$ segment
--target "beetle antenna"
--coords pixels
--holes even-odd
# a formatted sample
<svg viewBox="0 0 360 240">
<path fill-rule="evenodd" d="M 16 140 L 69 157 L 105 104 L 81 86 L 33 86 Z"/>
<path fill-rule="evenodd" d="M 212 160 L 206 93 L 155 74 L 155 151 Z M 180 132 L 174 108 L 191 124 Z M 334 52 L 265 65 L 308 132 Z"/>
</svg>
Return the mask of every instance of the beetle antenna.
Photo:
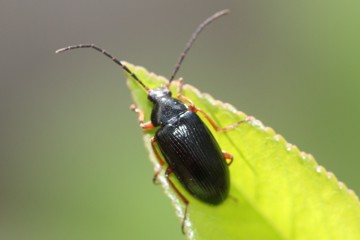
<svg viewBox="0 0 360 240">
<path fill-rule="evenodd" d="M 218 18 L 229 13 L 229 11 L 230 10 L 227 9 L 217 12 L 210 17 L 205 20 L 205 21 L 201 23 L 192 35 L 189 41 L 188 41 L 184 50 L 180 55 L 179 59 L 177 63 L 169 81 L 169 84 L 173 81 L 186 55 L 190 49 L 194 42 L 197 38 L 200 32 L 202 32 L 202 30 L 212 22 Z"/>
<path fill-rule="evenodd" d="M 103 54 L 107 57 L 109 58 L 122 68 L 124 70 L 131 75 L 133 79 L 137 81 L 147 92 L 149 89 L 130 69 L 115 57 L 111 56 L 113 55 L 111 54 L 105 50 L 93 44 L 78 44 L 80 45 L 76 45 L 70 46 L 56 50 L 55 53 L 59 53 L 64 52 L 70 50 L 82 48 L 90 48 L 94 49 L 99 52 Z"/>
</svg>

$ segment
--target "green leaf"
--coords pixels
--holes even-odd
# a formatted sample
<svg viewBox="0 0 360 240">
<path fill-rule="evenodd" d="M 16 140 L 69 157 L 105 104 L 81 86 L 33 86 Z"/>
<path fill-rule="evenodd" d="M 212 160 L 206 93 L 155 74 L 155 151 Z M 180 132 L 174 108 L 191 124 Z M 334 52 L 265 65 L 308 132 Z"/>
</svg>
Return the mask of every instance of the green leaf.
<svg viewBox="0 0 360 240">
<path fill-rule="evenodd" d="M 317 164 L 311 155 L 299 151 L 297 147 L 286 142 L 282 136 L 278 135 L 270 128 L 264 126 L 261 122 L 238 111 L 232 106 L 213 99 L 210 95 L 201 93 L 191 85 L 184 85 L 183 95 L 192 100 L 196 106 L 208 113 L 219 126 L 226 126 L 247 118 L 248 122 L 240 125 L 235 129 L 221 133 L 214 133 L 222 149 L 234 155 L 234 162 L 230 165 L 231 183 L 230 196 L 225 202 L 218 206 L 211 206 L 197 200 L 187 193 L 174 176 L 172 178 L 178 188 L 190 202 L 186 227 L 186 234 L 189 239 L 205 240 L 234 239 L 331 239 L 360 239 L 360 206 L 358 197 L 333 175 Z M 148 122 L 152 107 L 143 88 L 133 80 L 128 80 L 128 85 L 131 91 L 135 104 L 145 112 L 146 121 Z M 166 83 L 167 79 L 148 72 L 144 68 L 125 63 L 150 88 L 158 87 Z M 170 187 L 162 173 L 159 178 L 166 194 L 171 200 L 180 219 L 183 219 L 184 205 L 175 193 Z M 145 147 L 149 150 L 151 160 L 156 170 L 159 166 L 151 148 L 150 140 L 155 131 L 144 132 Z M 174 97 L 178 89 L 178 82 L 173 82 L 171 88 Z"/>
</svg>

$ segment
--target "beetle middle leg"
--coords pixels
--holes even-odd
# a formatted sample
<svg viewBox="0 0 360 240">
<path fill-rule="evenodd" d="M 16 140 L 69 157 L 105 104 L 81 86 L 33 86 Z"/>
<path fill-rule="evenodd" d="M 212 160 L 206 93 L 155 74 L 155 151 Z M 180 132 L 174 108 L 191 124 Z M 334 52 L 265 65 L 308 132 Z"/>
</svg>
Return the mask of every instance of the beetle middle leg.
<svg viewBox="0 0 360 240">
<path fill-rule="evenodd" d="M 241 124 L 247 122 L 247 120 L 242 120 L 228 126 L 224 127 L 219 127 L 215 121 L 205 112 L 201 109 L 196 107 L 192 101 L 184 96 L 180 94 L 178 94 L 178 98 L 183 101 L 188 103 L 188 109 L 193 112 L 197 113 L 198 112 L 202 114 L 208 121 L 217 132 L 223 132 L 235 128 Z"/>
<path fill-rule="evenodd" d="M 213 119 L 205 112 L 201 109 L 196 107 L 192 101 L 192 100 L 189 99 L 182 95 L 183 85 L 183 78 L 181 78 L 177 81 L 179 81 L 179 88 L 178 95 L 177 95 L 179 99 L 187 103 L 188 103 L 188 109 L 196 113 L 199 112 L 207 119 L 212 126 L 217 132 L 221 132 L 229 130 L 235 128 L 242 123 L 246 122 L 246 120 L 243 120 L 230 125 L 225 127 L 219 127 Z"/>
<path fill-rule="evenodd" d="M 174 190 L 176 193 L 180 198 L 185 205 L 184 216 L 182 222 L 182 231 L 184 235 L 185 233 L 184 229 L 185 225 L 185 222 L 187 217 L 187 213 L 189 204 L 189 202 L 183 195 L 176 187 L 172 181 L 169 176 L 174 171 L 169 167 L 166 169 L 165 176 L 170 185 Z"/>
<path fill-rule="evenodd" d="M 145 130 L 150 130 L 154 128 L 154 127 L 151 121 L 144 123 L 144 111 L 138 108 L 137 107 L 135 104 L 132 104 L 129 108 L 138 114 L 138 122 L 140 123 L 140 127 L 144 129 Z M 151 146 L 154 153 L 160 166 L 160 167 L 156 172 L 153 178 L 153 182 L 154 184 L 158 184 L 157 182 L 157 178 L 160 173 L 161 173 L 162 167 L 163 167 L 165 163 L 163 159 L 161 157 L 159 153 L 156 148 L 156 138 L 154 137 L 152 138 L 151 139 Z"/>
</svg>

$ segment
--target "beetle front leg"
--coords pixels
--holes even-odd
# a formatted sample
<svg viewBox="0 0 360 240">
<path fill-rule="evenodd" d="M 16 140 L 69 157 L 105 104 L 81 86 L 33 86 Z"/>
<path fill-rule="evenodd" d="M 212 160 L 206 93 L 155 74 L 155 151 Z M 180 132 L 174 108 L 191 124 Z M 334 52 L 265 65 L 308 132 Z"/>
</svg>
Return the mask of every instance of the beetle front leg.
<svg viewBox="0 0 360 240">
<path fill-rule="evenodd" d="M 178 95 L 181 95 L 183 88 L 183 79 L 181 76 L 178 80 L 170 82 L 169 81 L 167 85 L 166 85 L 168 89 L 170 89 L 171 83 L 176 82 L 178 82 Z"/>
<path fill-rule="evenodd" d="M 182 231 L 184 235 L 185 233 L 184 229 L 185 225 L 185 220 L 186 222 L 188 208 L 189 202 L 176 187 L 172 181 L 169 176 L 174 171 L 169 167 L 166 169 L 165 176 L 170 185 L 174 190 L 176 193 L 180 198 L 185 205 L 184 216 L 182 222 Z"/>
<path fill-rule="evenodd" d="M 131 110 L 138 114 L 138 122 L 140 123 L 140 127 L 145 130 L 152 130 L 154 127 L 153 123 L 150 121 L 149 121 L 145 123 L 144 122 L 144 111 L 138 108 L 137 107 L 135 104 L 131 104 L 130 107 Z"/>
<path fill-rule="evenodd" d="M 183 78 L 181 78 L 177 81 L 179 81 L 179 88 L 178 95 L 182 95 L 181 94 L 183 90 Z"/>
</svg>

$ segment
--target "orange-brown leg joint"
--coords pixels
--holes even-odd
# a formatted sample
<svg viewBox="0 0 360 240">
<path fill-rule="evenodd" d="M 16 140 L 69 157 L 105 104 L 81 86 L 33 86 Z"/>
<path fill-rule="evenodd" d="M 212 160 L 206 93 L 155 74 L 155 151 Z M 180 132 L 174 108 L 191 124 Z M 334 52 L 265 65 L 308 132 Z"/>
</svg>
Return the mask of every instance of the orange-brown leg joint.
<svg viewBox="0 0 360 240">
<path fill-rule="evenodd" d="M 149 122 L 143 123 L 140 124 L 140 127 L 144 130 L 151 130 L 155 128 L 152 122 L 150 120 Z"/>
<path fill-rule="evenodd" d="M 169 175 L 173 172 L 171 168 L 169 167 L 168 167 L 165 174 L 166 178 L 170 185 L 174 190 L 176 193 L 180 198 L 185 205 L 184 216 L 182 222 L 182 231 L 185 235 L 185 223 L 187 216 L 189 202 L 180 192 L 176 187 L 170 178 Z"/>
</svg>

